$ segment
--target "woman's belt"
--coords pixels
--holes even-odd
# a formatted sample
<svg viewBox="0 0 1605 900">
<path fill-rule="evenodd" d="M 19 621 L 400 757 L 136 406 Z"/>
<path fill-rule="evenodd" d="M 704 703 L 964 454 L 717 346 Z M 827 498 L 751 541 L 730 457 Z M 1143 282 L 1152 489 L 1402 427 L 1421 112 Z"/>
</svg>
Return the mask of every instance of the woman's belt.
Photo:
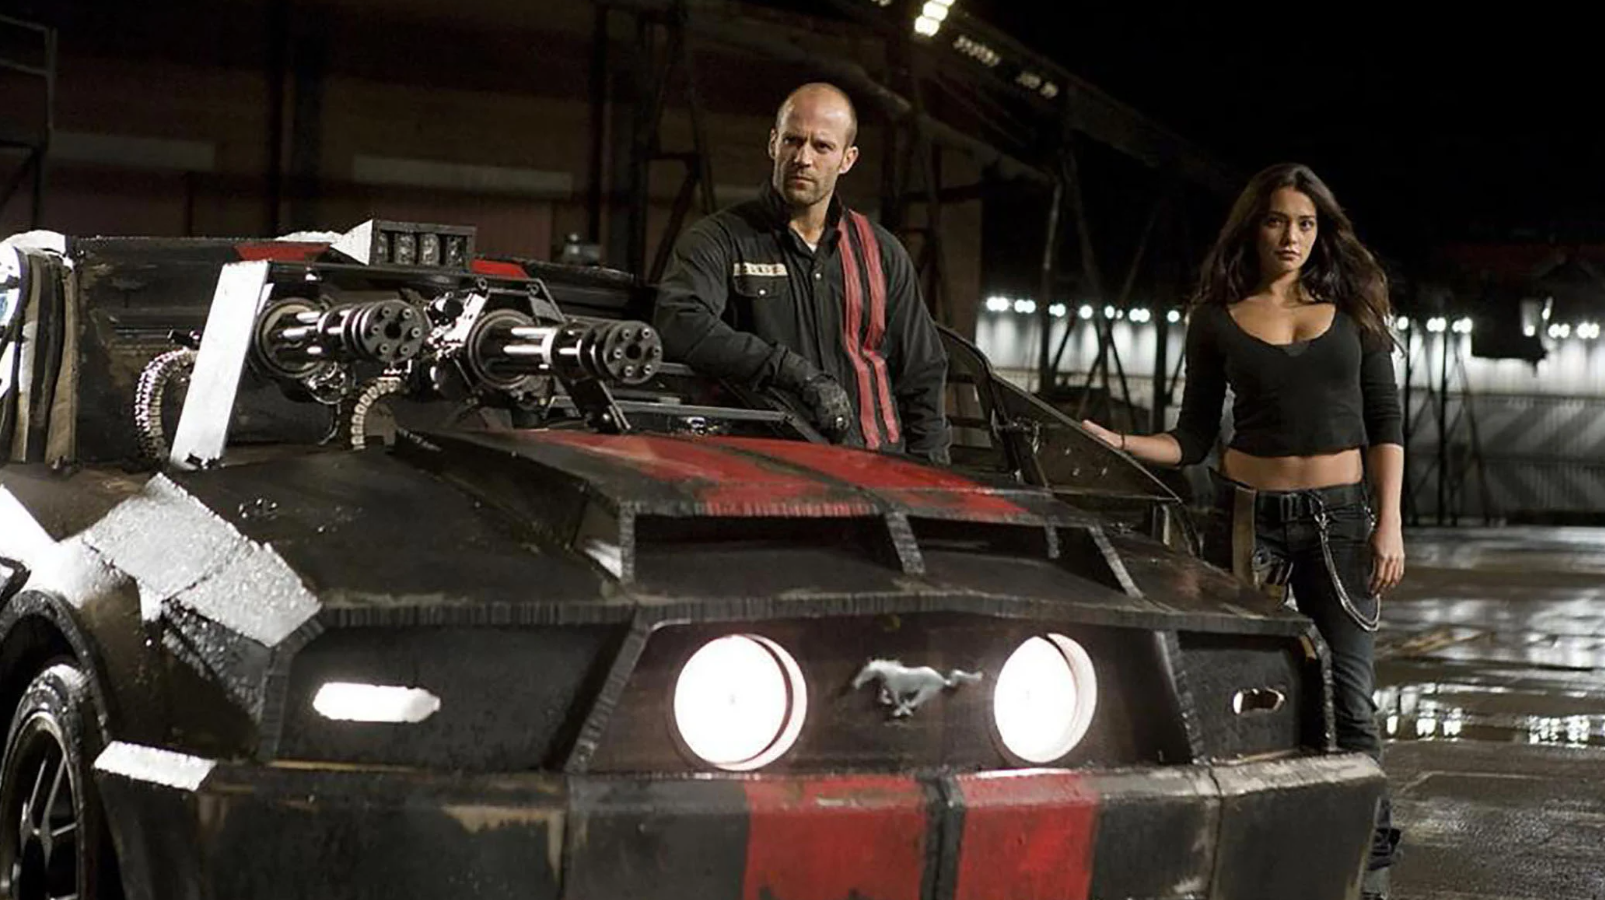
<svg viewBox="0 0 1605 900">
<path fill-rule="evenodd" d="M 1314 518 L 1318 513 L 1367 503 L 1368 497 L 1365 483 L 1348 484 L 1288 491 L 1270 491 L 1248 488 L 1253 494 L 1254 511 L 1261 520 L 1280 524 L 1298 520 Z M 1235 495 L 1237 487 L 1248 487 L 1228 481 L 1229 488 Z"/>
</svg>

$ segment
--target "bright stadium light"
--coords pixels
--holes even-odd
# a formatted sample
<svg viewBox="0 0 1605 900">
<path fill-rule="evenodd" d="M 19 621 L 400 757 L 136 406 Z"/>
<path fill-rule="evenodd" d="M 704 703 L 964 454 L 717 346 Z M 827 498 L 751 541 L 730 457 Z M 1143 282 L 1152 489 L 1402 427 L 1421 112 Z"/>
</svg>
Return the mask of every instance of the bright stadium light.
<svg viewBox="0 0 1605 900">
<path fill-rule="evenodd" d="M 995 295 L 987 298 L 986 303 L 987 310 L 993 312 L 1006 312 L 1011 306 L 1011 302 L 1007 297 Z"/>
<path fill-rule="evenodd" d="M 940 29 L 942 22 L 947 18 L 953 0 L 927 0 L 923 5 L 913 24 L 915 33 L 929 38 L 936 35 Z"/>
<path fill-rule="evenodd" d="M 1181 322 L 1182 317 L 1182 313 L 1178 310 L 1173 309 L 1167 312 L 1167 321 L 1173 324 Z"/>
<path fill-rule="evenodd" d="M 1083 304 L 1078 308 L 1078 317 L 1084 320 L 1090 319 L 1094 314 L 1094 310 L 1091 305 Z"/>
<path fill-rule="evenodd" d="M 1037 306 L 1034 300 L 1026 299 L 1019 299 L 1014 301 L 1013 308 L 1016 313 L 1025 314 L 1031 314 L 1036 312 Z"/>
<path fill-rule="evenodd" d="M 1061 303 L 1054 303 L 1049 305 L 1049 312 L 1052 317 L 1057 318 L 1064 318 L 1067 314 L 1067 308 L 1065 304 Z"/>
<path fill-rule="evenodd" d="M 1447 327 L 1447 320 L 1443 317 L 1431 317 L 1427 323 L 1427 328 L 1429 332 L 1436 333 L 1441 333 L 1445 331 Z"/>
<path fill-rule="evenodd" d="M 953 45 L 956 50 L 965 55 L 990 68 L 997 66 L 1001 61 L 1001 56 L 987 44 L 963 35 L 959 35 L 955 39 Z"/>
<path fill-rule="evenodd" d="M 1400 331 L 1408 331 L 1410 327 L 1411 323 L 1407 316 L 1398 316 L 1395 321 L 1395 327 Z"/>
<path fill-rule="evenodd" d="M 1470 318 L 1464 317 L 1456 320 L 1453 324 L 1453 331 L 1458 334 L 1470 334 L 1473 329 L 1473 322 Z"/>
</svg>

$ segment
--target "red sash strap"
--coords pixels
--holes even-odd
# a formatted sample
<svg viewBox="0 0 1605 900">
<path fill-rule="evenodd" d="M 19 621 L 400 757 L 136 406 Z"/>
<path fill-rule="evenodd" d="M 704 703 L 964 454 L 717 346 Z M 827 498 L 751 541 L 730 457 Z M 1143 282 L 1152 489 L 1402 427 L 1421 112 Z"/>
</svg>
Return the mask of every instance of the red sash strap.
<svg viewBox="0 0 1605 900">
<path fill-rule="evenodd" d="M 889 441 L 895 444 L 901 440 L 896 410 L 892 400 L 886 360 L 880 350 L 886 330 L 886 306 L 887 282 L 882 268 L 879 244 L 871 223 L 860 213 L 849 211 L 847 215 L 851 220 L 858 239 L 858 247 L 863 256 L 870 294 L 870 315 L 868 332 L 863 345 L 863 352 L 870 362 L 879 397 L 882 421 Z"/>
<path fill-rule="evenodd" d="M 867 447 L 873 451 L 881 446 L 880 434 L 875 422 L 872 380 L 869 366 L 861 353 L 860 336 L 864 299 L 858 263 L 852 250 L 847 220 L 850 215 L 843 217 L 838 225 L 839 239 L 838 244 L 843 270 L 845 306 L 843 321 L 843 345 L 856 372 L 857 400 L 861 430 Z"/>
</svg>

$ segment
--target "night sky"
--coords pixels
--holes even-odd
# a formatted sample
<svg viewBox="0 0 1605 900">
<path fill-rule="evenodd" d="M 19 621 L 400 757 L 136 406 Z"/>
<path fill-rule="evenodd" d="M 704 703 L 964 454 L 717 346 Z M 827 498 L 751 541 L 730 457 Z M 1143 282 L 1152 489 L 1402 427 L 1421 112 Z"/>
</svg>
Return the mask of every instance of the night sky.
<svg viewBox="0 0 1605 900">
<path fill-rule="evenodd" d="M 1267 164 L 1288 159 L 1310 163 L 1332 186 L 1365 237 L 1391 253 L 1410 257 L 1442 242 L 1472 240 L 1605 241 L 1605 43 L 1579 13 L 1539 4 L 1501 4 L 1503 15 L 1472 14 L 1475 5 L 1443 4 L 1441 13 L 1425 13 L 1409 2 L 1381 5 L 1295 3 L 1223 12 L 1218 3 L 1175 9 L 1135 2 L 1064 6 L 1064 27 L 1043 29 L 1040 6 L 992 0 L 958 0 L 972 11 L 1060 61 L 1069 70 L 1214 151 L 1246 175 Z"/>
</svg>

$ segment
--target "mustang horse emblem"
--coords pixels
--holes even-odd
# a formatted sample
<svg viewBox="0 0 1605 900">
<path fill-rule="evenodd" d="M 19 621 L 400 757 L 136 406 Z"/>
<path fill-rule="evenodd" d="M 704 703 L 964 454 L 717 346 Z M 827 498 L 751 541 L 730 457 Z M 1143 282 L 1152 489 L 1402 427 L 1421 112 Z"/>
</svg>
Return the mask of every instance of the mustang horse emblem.
<svg viewBox="0 0 1605 900">
<path fill-rule="evenodd" d="M 893 708 L 891 714 L 893 718 L 906 717 L 945 688 L 954 688 L 962 684 L 980 683 L 983 673 L 972 673 L 954 669 L 945 677 L 936 670 L 928 666 L 913 668 L 906 667 L 897 660 L 875 659 L 865 664 L 852 681 L 852 689 L 857 689 L 872 681 L 880 681 L 879 703 Z"/>
</svg>

